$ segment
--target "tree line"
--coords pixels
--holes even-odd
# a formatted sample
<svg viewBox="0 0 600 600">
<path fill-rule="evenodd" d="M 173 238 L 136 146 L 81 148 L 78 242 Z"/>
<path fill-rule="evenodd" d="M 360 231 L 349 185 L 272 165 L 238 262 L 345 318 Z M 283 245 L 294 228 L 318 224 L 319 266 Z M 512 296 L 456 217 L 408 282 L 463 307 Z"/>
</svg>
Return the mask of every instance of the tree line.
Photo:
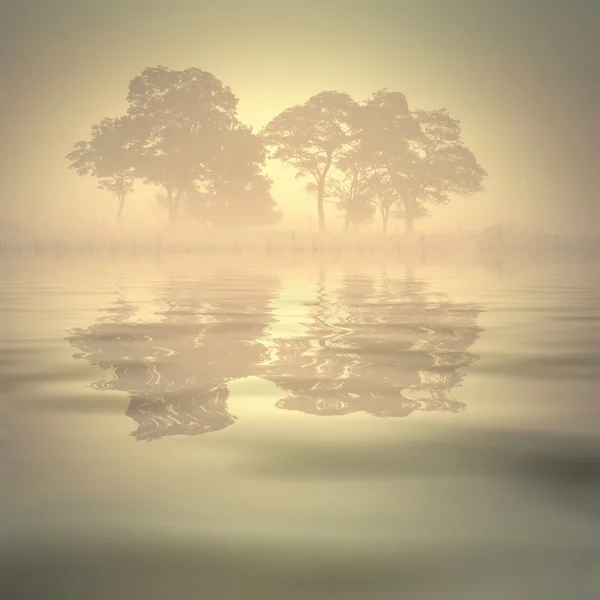
<svg viewBox="0 0 600 600">
<path fill-rule="evenodd" d="M 258 132 L 241 122 L 237 113 L 238 99 L 230 88 L 209 72 L 196 68 L 174 70 L 159 66 L 146 69 L 129 82 L 126 114 L 117 118 L 106 118 L 92 127 L 90 139 L 77 142 L 66 158 L 77 174 L 95 176 L 99 187 L 113 194 L 118 201 L 117 216 L 119 223 L 128 197 L 137 181 L 159 187 L 158 201 L 167 209 L 171 223 L 185 215 L 212 229 L 224 226 L 276 224 L 282 215 L 271 193 L 272 182 L 264 172 L 267 159 L 276 159 L 294 169 L 297 178 L 307 181 L 306 189 L 314 195 L 320 233 L 326 229 L 324 204 L 333 203 L 343 217 L 346 231 L 378 216 L 385 234 L 390 217 L 403 219 L 406 233 L 412 233 L 414 220 L 427 216 L 431 205 L 449 203 L 453 197 L 471 195 L 483 189 L 482 183 L 487 174 L 462 139 L 460 123 L 445 110 L 411 110 L 404 94 L 383 88 L 361 103 L 339 91 L 322 91 L 301 104 L 288 107 Z"/>
</svg>

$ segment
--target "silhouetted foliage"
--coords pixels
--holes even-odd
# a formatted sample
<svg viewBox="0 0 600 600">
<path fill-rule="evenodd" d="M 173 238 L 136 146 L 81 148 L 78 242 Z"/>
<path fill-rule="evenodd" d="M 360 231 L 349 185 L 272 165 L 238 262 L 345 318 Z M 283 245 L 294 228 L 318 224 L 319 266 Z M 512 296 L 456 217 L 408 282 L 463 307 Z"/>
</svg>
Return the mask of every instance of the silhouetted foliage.
<svg viewBox="0 0 600 600">
<path fill-rule="evenodd" d="M 138 177 L 146 184 L 162 187 L 163 193 L 158 196 L 160 202 L 168 211 L 171 223 L 187 207 L 193 215 L 206 224 L 256 223 L 265 224 L 277 222 L 279 215 L 270 193 L 271 181 L 261 173 L 266 158 L 261 139 L 237 120 L 237 99 L 231 90 L 212 74 L 197 68 L 173 70 L 161 66 L 146 69 L 129 83 L 127 116 L 114 122 L 128 124 L 127 139 L 109 137 L 104 131 L 113 121 L 104 121 L 93 129 L 93 143 L 79 142 L 69 159 L 79 161 L 74 165 L 83 173 L 90 172 L 100 178 L 106 188 L 108 176 L 120 184 Z M 125 181 L 123 172 L 131 179 Z"/>
<path fill-rule="evenodd" d="M 312 181 L 308 189 L 316 192 L 319 229 L 320 233 L 325 231 L 324 203 L 326 198 L 326 189 L 328 174 L 352 138 L 351 120 L 356 107 L 355 101 L 347 94 L 334 91 L 324 91 L 310 98 L 304 104 L 291 107 L 285 110 L 273 119 L 262 131 L 262 138 L 271 152 L 270 156 L 292 166 L 295 170 L 298 178 L 311 177 Z"/>
<path fill-rule="evenodd" d="M 336 168 L 339 173 L 339 177 L 331 177 L 327 183 L 328 196 L 336 199 L 336 208 L 343 212 L 346 232 L 352 224 L 352 226 L 371 220 L 376 211 L 371 201 L 372 195 L 372 183 L 370 166 L 366 156 L 356 144 L 356 136 L 352 144 L 348 145 L 345 152 L 340 156 L 336 164 Z"/>
<path fill-rule="evenodd" d="M 387 231 L 389 218 L 393 208 L 398 202 L 400 198 L 399 194 L 392 184 L 389 174 L 380 169 L 374 169 L 369 176 L 368 180 L 371 190 L 371 195 L 369 202 L 374 206 L 381 216 L 382 226 L 382 232 L 384 235 Z"/>
<path fill-rule="evenodd" d="M 460 124 L 449 116 L 447 110 L 410 110 L 404 94 L 383 89 L 376 92 L 364 103 L 358 104 L 347 95 L 339 92 L 323 92 L 309 99 L 305 104 L 287 109 L 270 122 L 263 131 L 263 138 L 271 150 L 271 157 L 293 166 L 299 178 L 309 176 L 314 180 L 306 187 L 317 194 L 320 232 L 324 230 L 324 204 L 327 198 L 334 198 L 337 208 L 343 212 L 346 230 L 351 225 L 370 220 L 376 212 L 380 215 L 384 234 L 391 216 L 404 219 L 407 233 L 412 233 L 414 219 L 428 216 L 427 204 L 448 203 L 453 195 L 469 195 L 481 190 L 486 173 L 478 164 L 474 156 L 461 140 Z"/>
<path fill-rule="evenodd" d="M 390 213 L 405 220 L 405 233 L 412 233 L 414 220 L 428 215 L 427 204 L 447 204 L 453 195 L 469 195 L 482 190 L 482 182 L 487 173 L 477 162 L 475 156 L 462 142 L 459 122 L 451 118 L 446 110 L 417 110 L 410 112 L 405 97 L 401 94 L 382 90 L 373 95 L 364 106 L 359 124 L 359 136 L 363 154 L 369 157 L 372 164 L 372 175 L 377 183 L 371 198 L 381 213 L 384 233 Z"/>
<path fill-rule="evenodd" d="M 310 178 L 305 188 L 316 195 L 319 231 L 325 232 L 325 203 L 332 200 L 343 214 L 346 229 L 380 215 L 384 234 L 390 217 L 403 218 L 407 234 L 412 232 L 414 219 L 429 216 L 429 205 L 449 203 L 453 196 L 471 195 L 481 190 L 486 173 L 462 140 L 460 124 L 444 109 L 411 111 L 404 93 L 381 89 L 361 104 L 339 91 L 324 91 L 274 117 L 258 135 L 237 119 L 238 98 L 217 77 L 199 68 L 172 70 L 160 66 L 146 69 L 129 83 L 127 116 L 117 119 L 105 119 L 93 127 L 91 142 L 78 142 L 67 158 L 78 173 L 97 176 L 100 186 L 118 196 L 120 217 L 126 196 L 136 178 L 163 189 L 156 197 L 168 211 L 171 223 L 184 208 L 206 226 L 273 224 L 282 217 L 271 194 L 271 180 L 262 173 L 267 155 L 295 169 L 297 178 Z"/>
<path fill-rule="evenodd" d="M 70 168 L 74 169 L 80 175 L 91 175 L 98 179 L 98 187 L 108 191 L 116 196 L 119 203 L 116 219 L 120 220 L 125 203 L 126 196 L 131 192 L 136 176 L 136 157 L 135 148 L 136 138 L 131 120 L 125 117 L 121 118 L 106 118 L 92 128 L 90 141 L 78 141 L 73 150 L 66 157 L 70 162 Z"/>
<path fill-rule="evenodd" d="M 370 193 L 369 182 L 364 164 L 360 161 L 353 161 L 342 170 L 343 176 L 338 179 L 332 179 L 328 184 L 328 196 L 336 199 L 336 208 L 344 213 L 344 228 L 347 232 L 349 228 L 371 220 L 375 212 L 375 208 L 370 201 Z"/>
<path fill-rule="evenodd" d="M 139 151 L 140 155 L 139 173 L 145 182 L 164 188 L 167 207 L 171 221 L 178 215 L 185 197 L 190 198 L 195 191 L 201 190 L 210 185 L 213 165 L 218 159 L 225 133 L 236 125 L 237 99 L 231 90 L 213 75 L 198 68 L 191 68 L 181 71 L 171 70 L 161 66 L 146 69 L 129 83 L 128 103 L 128 115 L 140 125 Z"/>
<path fill-rule="evenodd" d="M 372 215 L 376 212 L 380 214 L 382 221 L 382 228 L 385 233 L 392 208 L 400 201 L 399 190 L 393 184 L 390 170 L 393 163 L 410 161 L 409 140 L 418 136 L 418 127 L 411 116 L 405 96 L 397 92 L 389 92 L 384 89 L 375 93 L 355 111 L 352 122 L 353 130 L 353 141 L 339 161 L 337 167 L 343 174 L 343 181 L 347 182 L 349 177 L 362 192 L 355 196 L 351 212 Z M 346 201 L 345 206 L 351 208 Z"/>
<path fill-rule="evenodd" d="M 412 220 L 419 217 L 425 203 L 446 204 L 451 200 L 452 195 L 467 196 L 483 190 L 482 180 L 487 176 L 486 171 L 479 165 L 474 155 L 464 144 L 461 138 L 461 129 L 459 121 L 453 119 L 445 109 L 427 111 L 423 110 L 414 110 L 413 115 L 419 125 L 420 135 L 412 143 L 413 160 L 409 164 L 409 169 L 404 171 L 400 170 L 395 173 L 403 178 L 404 192 L 402 196 L 404 215 L 407 231 L 412 231 Z"/>
<path fill-rule="evenodd" d="M 274 224 L 282 217 L 271 194 L 271 180 L 262 174 L 261 169 L 265 162 L 265 149 L 259 136 L 255 135 L 251 128 L 240 124 L 226 133 L 222 150 L 212 167 L 211 183 L 201 192 L 196 192 L 192 197 L 191 212 L 204 221 L 216 227 L 238 225 L 267 225 Z"/>
</svg>

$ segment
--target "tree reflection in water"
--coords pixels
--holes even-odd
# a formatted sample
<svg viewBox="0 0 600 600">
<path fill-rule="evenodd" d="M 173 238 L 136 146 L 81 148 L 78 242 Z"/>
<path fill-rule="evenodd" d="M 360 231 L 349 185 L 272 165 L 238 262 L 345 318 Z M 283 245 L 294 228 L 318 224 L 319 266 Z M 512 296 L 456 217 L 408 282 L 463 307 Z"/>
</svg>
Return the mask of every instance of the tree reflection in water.
<svg viewBox="0 0 600 600">
<path fill-rule="evenodd" d="M 120 298 L 97 323 L 85 329 L 74 330 L 67 340 L 79 351 L 74 356 L 105 369 L 112 369 L 112 378 L 94 383 L 94 388 L 126 392 L 130 399 L 126 414 L 138 423 L 138 429 L 131 434 L 139 440 L 149 440 L 172 435 L 195 435 L 224 429 L 236 420 L 227 409 L 228 381 L 253 375 L 255 366 L 263 360 L 266 350 L 258 341 L 272 319 L 270 304 L 279 283 L 272 277 L 240 276 L 233 280 L 216 276 L 195 284 L 171 285 L 165 290 L 166 300 L 158 300 L 167 307 L 156 314 L 161 320 L 149 321 L 136 320 L 137 308 Z"/>
<path fill-rule="evenodd" d="M 478 358 L 468 350 L 483 330 L 476 323 L 481 309 L 475 305 L 452 302 L 446 295 L 431 293 L 424 282 L 408 278 L 346 277 L 338 287 L 330 287 L 320 276 L 315 299 L 308 306 L 309 315 L 302 336 L 288 337 L 269 335 L 268 328 L 275 320 L 273 304 L 279 285 L 277 278 L 256 275 L 214 276 L 197 283 L 172 284 L 165 289 L 158 320 L 141 320 L 138 308 L 120 296 L 96 323 L 87 328 L 72 331 L 67 339 L 77 350 L 75 357 L 112 371 L 112 378 L 96 382 L 94 388 L 124 392 L 130 397 L 126 414 L 139 425 L 132 435 L 142 441 L 173 435 L 195 435 L 224 429 L 234 423 L 236 417 L 228 412 L 228 382 L 254 375 L 273 382 L 286 393 L 276 407 L 319 415 L 341 415 L 360 411 L 380 417 L 404 417 L 416 410 L 459 411 L 465 406 L 450 396 L 450 391 L 461 384 L 464 374 L 458 371 Z"/>
<path fill-rule="evenodd" d="M 316 303 L 312 304 L 304 338 L 273 340 L 271 358 L 264 376 L 277 384 L 288 395 L 277 403 L 279 407 L 319 415 L 339 415 L 362 412 L 381 417 L 404 417 L 416 410 L 459 412 L 465 405 L 450 397 L 450 391 L 461 384 L 464 374 L 457 370 L 474 362 L 478 357 L 467 351 L 483 331 L 476 325 L 481 308 L 471 304 L 454 303 L 445 295 L 428 292 L 426 284 L 409 277 L 402 279 L 372 279 L 347 277 L 338 293 L 330 294 L 322 278 L 319 283 Z"/>
</svg>

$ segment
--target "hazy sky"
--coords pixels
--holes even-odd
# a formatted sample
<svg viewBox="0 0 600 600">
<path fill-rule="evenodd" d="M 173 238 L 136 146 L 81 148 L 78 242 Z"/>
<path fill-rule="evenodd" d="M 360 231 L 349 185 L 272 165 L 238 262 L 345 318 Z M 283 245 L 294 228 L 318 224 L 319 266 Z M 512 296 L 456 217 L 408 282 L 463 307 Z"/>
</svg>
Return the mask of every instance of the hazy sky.
<svg viewBox="0 0 600 600">
<path fill-rule="evenodd" d="M 96 225 L 103 214 L 114 215 L 116 200 L 95 189 L 94 182 L 68 171 L 65 156 L 75 141 L 86 137 L 93 122 L 124 112 L 127 82 L 145 67 L 161 64 L 175 69 L 195 65 L 219 76 L 238 95 L 240 118 L 258 128 L 283 109 L 327 88 L 347 91 L 361 101 L 381 86 L 404 92 L 413 108 L 445 107 L 463 123 L 464 137 L 490 175 L 485 193 L 435 212 L 427 227 L 437 228 L 464 222 L 466 227 L 500 219 L 512 219 L 535 227 L 577 229 L 598 225 L 600 212 L 597 207 L 600 127 L 600 44 L 594 40 L 600 27 L 599 0 L 460 0 L 278 1 L 218 0 L 211 3 L 187 0 L 9 0 L 0 12 L 3 198 L 10 218 L 24 215 L 43 226 L 53 214 Z M 316 205 L 287 171 L 270 164 L 268 173 L 277 181 L 273 192 L 290 220 L 297 217 L 305 226 Z M 130 223 L 137 210 L 141 216 L 153 190 L 145 190 L 136 197 L 124 216 Z"/>
</svg>

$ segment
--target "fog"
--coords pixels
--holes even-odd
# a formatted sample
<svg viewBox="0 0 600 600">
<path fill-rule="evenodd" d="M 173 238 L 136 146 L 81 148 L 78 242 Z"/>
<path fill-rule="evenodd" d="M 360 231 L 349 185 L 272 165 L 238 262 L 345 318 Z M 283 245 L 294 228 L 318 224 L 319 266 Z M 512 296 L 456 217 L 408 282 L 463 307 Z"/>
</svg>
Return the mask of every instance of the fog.
<svg viewBox="0 0 600 600">
<path fill-rule="evenodd" d="M 166 4 L 155 2 L 49 2 L 22 2 L 6 8 L 2 22 L 3 56 L 2 61 L 3 96 L 3 199 L 2 232 L 67 239 L 76 234 L 87 236 L 114 226 L 115 200 L 90 176 L 78 177 L 68 166 L 65 156 L 77 141 L 89 139 L 91 125 L 126 112 L 127 84 L 147 67 L 163 65 L 175 70 L 195 66 L 218 77 L 239 98 L 238 118 L 258 132 L 287 107 L 302 103 L 324 90 L 342 91 L 361 103 L 382 87 L 406 95 L 410 109 L 445 109 L 460 122 L 464 142 L 488 173 L 482 192 L 470 197 L 453 196 L 449 205 L 430 205 L 430 216 L 417 222 L 421 232 L 477 230 L 503 222 L 534 232 L 593 232 L 598 221 L 596 160 L 598 55 L 593 46 L 600 11 L 595 3 L 582 0 L 550 8 L 538 1 L 477 4 L 470 2 L 374 2 L 328 3 L 325 9 L 310 2 L 294 7 L 264 1 L 248 5 L 231 0 L 208 8 L 180 0 Z M 295 170 L 277 160 L 268 160 L 262 171 L 273 180 L 272 195 L 283 215 L 273 229 L 313 232 L 318 227 L 315 196 L 304 190 L 307 179 L 295 179 Z M 143 184 L 137 181 L 123 214 L 123 229 L 138 239 L 163 228 L 166 216 L 154 199 L 161 186 Z M 328 230 L 344 229 L 340 211 L 328 202 L 325 208 Z M 389 230 L 403 229 L 402 222 L 392 220 Z"/>
<path fill-rule="evenodd" d="M 600 4 L 591 0 L 549 1 L 394 0 L 316 2 L 151 0 L 24 0 L 0 6 L 0 392 L 2 471 L 6 502 L 1 502 L 0 570 L 9 574 L 17 598 L 189 598 L 204 592 L 223 598 L 421 598 L 600 598 L 598 393 L 600 368 L 600 290 L 596 274 L 600 241 L 598 118 Z"/>
</svg>

